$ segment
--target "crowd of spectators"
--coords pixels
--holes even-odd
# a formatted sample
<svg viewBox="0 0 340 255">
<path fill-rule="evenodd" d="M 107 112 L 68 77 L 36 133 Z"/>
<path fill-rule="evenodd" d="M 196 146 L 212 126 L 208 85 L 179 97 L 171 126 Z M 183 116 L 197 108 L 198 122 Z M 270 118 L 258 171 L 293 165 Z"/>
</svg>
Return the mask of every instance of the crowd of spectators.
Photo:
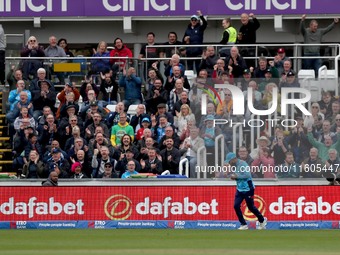
<svg viewBox="0 0 340 255">
<path fill-rule="evenodd" d="M 108 51 L 106 42 L 101 41 L 93 52 L 92 67 L 85 82 L 80 86 L 65 81 L 64 73 L 57 73 L 59 82 L 64 86 L 59 92 L 51 80 L 54 71 L 38 60 L 25 60 L 8 75 L 8 83 L 11 89 L 8 100 L 10 109 L 6 116 L 11 132 L 14 156 L 13 168 L 24 178 L 45 178 L 55 171 L 59 178 L 129 178 L 132 174 L 141 173 L 160 174 L 167 169 L 172 174 L 179 174 L 180 158 L 188 158 L 190 167 L 190 177 L 196 177 L 197 151 L 203 145 L 211 154 L 215 147 L 215 138 L 223 133 L 227 151 L 232 150 L 233 134 L 232 128 L 227 125 L 214 125 L 215 118 L 238 122 L 251 120 L 251 114 L 245 101 L 246 111 L 244 116 L 233 116 L 233 95 L 229 89 L 213 89 L 215 84 L 228 84 L 237 86 L 252 103 L 256 109 L 268 109 L 268 103 L 273 100 L 273 89 L 289 88 L 300 87 L 296 72 L 284 48 L 278 47 L 276 56 L 272 59 L 263 57 L 247 62 L 244 57 L 253 56 L 253 48 L 241 44 L 256 44 L 256 32 L 261 26 L 254 14 L 242 14 L 239 33 L 231 25 L 231 19 L 222 20 L 223 30 L 221 43 L 227 45 L 218 51 L 213 46 L 182 48 L 175 45 L 202 45 L 207 22 L 200 11 L 191 18 L 181 43 L 175 32 L 169 32 L 166 44 L 174 47 L 154 47 L 156 36 L 151 32 L 147 34 L 147 42 L 140 51 L 139 58 L 169 58 L 164 63 L 164 74 L 159 71 L 160 61 L 149 60 L 145 66 L 148 76 L 145 80 L 137 75 L 135 68 L 130 65 L 132 53 L 119 37 L 114 40 L 115 49 Z M 296 126 L 288 130 L 277 124 L 272 136 L 266 127 L 262 128 L 260 137 L 256 140 L 257 147 L 250 152 L 248 143 L 238 149 L 239 158 L 259 169 L 281 166 L 289 171 L 276 173 L 254 170 L 253 177 L 274 178 L 324 177 L 332 169 L 331 173 L 338 173 L 340 144 L 340 101 L 331 92 L 323 91 L 321 100 L 311 103 L 311 116 L 303 118 L 300 112 L 295 111 Z M 21 56 L 44 56 L 59 57 L 72 56 L 68 48 L 66 39 L 57 40 L 55 36 L 49 37 L 49 46 L 44 50 L 32 35 L 23 50 Z M 202 96 L 208 96 L 207 115 L 201 115 Z M 183 72 L 189 69 L 197 73 L 196 81 L 189 81 Z M 127 114 L 131 105 L 137 107 L 134 114 Z M 200 58 L 186 61 L 181 60 L 181 56 Z M 124 92 L 124 99 L 118 95 L 119 86 Z M 252 96 L 247 97 L 248 88 L 252 88 Z M 109 111 L 107 105 L 115 105 L 114 110 Z M 92 78 L 99 75 L 97 85 Z M 278 96 L 278 114 L 280 111 L 280 100 Z M 334 25 L 321 34 L 326 34 Z M 299 97 L 293 93 L 290 98 Z"/>
</svg>

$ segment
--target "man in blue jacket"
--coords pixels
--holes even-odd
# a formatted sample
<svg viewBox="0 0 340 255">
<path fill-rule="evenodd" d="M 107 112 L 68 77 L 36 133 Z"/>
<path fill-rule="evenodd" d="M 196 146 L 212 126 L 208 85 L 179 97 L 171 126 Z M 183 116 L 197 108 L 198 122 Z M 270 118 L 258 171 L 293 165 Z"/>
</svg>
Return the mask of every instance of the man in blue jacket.
<svg viewBox="0 0 340 255">
<path fill-rule="evenodd" d="M 254 191 L 255 187 L 253 183 L 250 171 L 250 168 L 246 162 L 237 158 L 235 153 L 231 152 L 227 154 L 225 162 L 230 165 L 232 173 L 231 178 L 232 180 L 236 180 L 237 184 L 237 190 L 235 196 L 234 205 L 234 209 L 241 224 L 238 230 L 247 230 L 248 228 L 247 224 L 244 218 L 240 206 L 241 208 L 242 201 L 245 200 L 248 208 L 258 219 L 260 224 L 259 223 L 258 229 L 265 229 L 266 227 L 267 221 L 255 206 L 254 203 Z"/>
<path fill-rule="evenodd" d="M 204 32 L 207 27 L 207 23 L 208 24 L 200 10 L 198 10 L 196 15 L 192 15 L 190 21 L 190 23 L 187 28 L 184 34 L 182 42 L 185 44 L 192 45 L 198 45 L 203 44 L 203 42 Z M 196 57 L 201 56 L 202 52 L 202 47 L 187 47 L 186 51 L 187 55 L 187 57 Z M 199 68 L 200 60 L 191 60 L 187 62 L 188 64 L 188 68 L 189 70 L 193 70 L 193 66 L 195 63 L 196 72 L 198 73 Z M 199 22 L 202 21 L 202 24 Z"/>
<path fill-rule="evenodd" d="M 131 67 L 126 71 L 125 67 L 123 70 L 123 75 L 120 79 L 119 82 L 119 86 L 124 88 L 125 96 L 124 100 L 123 101 L 125 108 L 126 112 L 127 111 L 130 105 L 137 105 L 142 103 L 142 98 L 141 89 L 142 81 L 140 77 L 136 76 L 136 72 L 135 68 Z"/>
</svg>

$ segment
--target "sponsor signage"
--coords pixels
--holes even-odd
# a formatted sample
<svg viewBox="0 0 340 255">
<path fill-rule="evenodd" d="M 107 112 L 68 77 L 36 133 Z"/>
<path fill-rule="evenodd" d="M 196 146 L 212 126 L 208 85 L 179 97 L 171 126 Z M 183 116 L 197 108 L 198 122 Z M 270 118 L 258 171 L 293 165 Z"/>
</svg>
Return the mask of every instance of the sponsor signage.
<svg viewBox="0 0 340 255">
<path fill-rule="evenodd" d="M 283 15 L 320 14 L 336 14 L 340 12 L 339 5 L 334 4 L 334 0 L 269 0 L 214 0 L 208 1 L 186 0 L 0 0 L 0 14 L 4 17 L 41 17 L 70 16 L 85 17 L 108 16 L 186 16 L 195 14 L 197 10 L 203 10 L 205 15 L 221 15 L 226 16 L 231 15 L 235 15 L 239 16 L 241 12 L 254 13 L 258 15 Z"/>
<path fill-rule="evenodd" d="M 41 187 L 0 187 L 0 222 L 16 221 L 16 226 L 26 227 L 28 221 L 89 221 L 88 228 L 103 228 L 113 225 L 109 222 L 115 222 L 115 227 L 122 227 L 127 224 L 129 228 L 136 224 L 143 224 L 133 221 L 145 221 L 144 227 L 154 227 L 155 221 L 164 221 L 160 226 L 166 225 L 165 221 L 169 223 L 171 228 L 182 228 L 194 225 L 187 221 L 200 221 L 196 227 L 214 227 L 231 228 L 235 226 L 223 223 L 219 221 L 237 221 L 233 206 L 235 187 L 227 186 L 198 186 L 136 187 L 68 187 L 46 188 L 42 191 Z M 336 195 L 339 191 L 339 186 L 257 186 L 254 198 L 256 205 L 265 217 L 272 221 L 287 221 L 289 225 L 294 221 L 339 221 L 340 215 L 340 198 Z M 256 221 L 256 218 L 243 203 L 242 208 L 245 219 L 249 221 Z M 57 225 L 64 228 L 71 227 L 71 225 Z M 282 225 L 282 228 L 292 226 Z"/>
</svg>

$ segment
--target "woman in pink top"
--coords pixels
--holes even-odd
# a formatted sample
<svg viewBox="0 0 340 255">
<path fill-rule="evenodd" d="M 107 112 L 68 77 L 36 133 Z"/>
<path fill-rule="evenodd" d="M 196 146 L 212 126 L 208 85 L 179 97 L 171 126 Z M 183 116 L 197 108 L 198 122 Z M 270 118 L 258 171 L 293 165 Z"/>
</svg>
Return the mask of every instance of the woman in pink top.
<svg viewBox="0 0 340 255">
<path fill-rule="evenodd" d="M 275 167 L 274 158 L 271 156 L 269 148 L 266 147 L 261 150 L 259 150 L 259 155 L 258 159 L 255 159 L 252 164 L 252 174 L 254 177 L 265 178 L 275 178 L 275 170 L 274 172 Z"/>
</svg>

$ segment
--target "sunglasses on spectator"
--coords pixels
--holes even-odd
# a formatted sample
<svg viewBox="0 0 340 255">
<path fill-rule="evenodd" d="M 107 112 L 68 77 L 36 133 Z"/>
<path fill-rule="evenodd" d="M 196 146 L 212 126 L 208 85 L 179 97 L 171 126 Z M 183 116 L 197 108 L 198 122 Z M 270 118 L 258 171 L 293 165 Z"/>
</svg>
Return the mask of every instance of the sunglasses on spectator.
<svg viewBox="0 0 340 255">
<path fill-rule="evenodd" d="M 36 40 L 30 40 L 30 42 L 36 42 Z"/>
</svg>

